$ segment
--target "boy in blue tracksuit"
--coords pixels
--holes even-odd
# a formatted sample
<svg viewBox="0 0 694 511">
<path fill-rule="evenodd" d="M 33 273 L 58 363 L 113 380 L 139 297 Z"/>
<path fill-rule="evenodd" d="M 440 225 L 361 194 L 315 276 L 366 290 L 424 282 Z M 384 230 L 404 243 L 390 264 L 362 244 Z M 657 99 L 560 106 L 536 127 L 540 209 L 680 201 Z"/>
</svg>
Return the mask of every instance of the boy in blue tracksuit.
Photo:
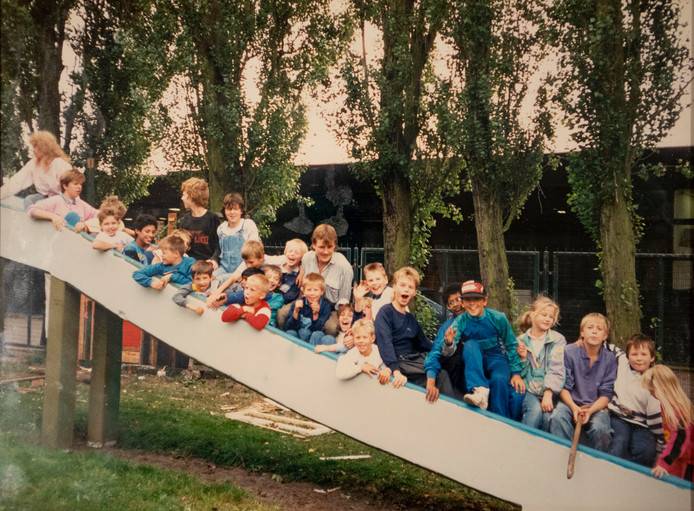
<svg viewBox="0 0 694 511">
<path fill-rule="evenodd" d="M 430 354 L 428 378 L 432 378 L 436 360 L 454 353 L 459 342 L 464 342 L 463 353 L 465 379 L 468 393 L 464 397 L 465 403 L 485 409 L 506 417 L 518 420 L 521 414 L 522 395 L 525 391 L 525 384 L 520 375 L 521 365 L 517 350 L 517 339 L 507 318 L 503 313 L 487 307 L 487 297 L 485 289 L 481 283 L 473 281 L 465 281 L 461 288 L 461 297 L 465 312 L 456 318 L 444 338 L 444 342 L 434 346 Z"/>
<path fill-rule="evenodd" d="M 336 337 L 324 334 L 324 328 L 333 311 L 333 305 L 324 297 L 325 287 L 324 277 L 317 273 L 310 273 L 304 277 L 302 284 L 302 297 L 291 304 L 284 328 L 287 333 L 299 338 L 315 346 L 323 344 L 336 344 Z"/>
<path fill-rule="evenodd" d="M 170 235 L 161 240 L 159 246 L 162 252 L 162 262 L 144 267 L 132 273 L 133 279 L 139 284 L 145 287 L 150 287 L 159 290 L 163 289 L 169 282 L 180 285 L 190 284 L 192 280 L 191 266 L 195 263 L 195 259 L 184 256 L 186 247 L 184 240 L 175 235 Z"/>
</svg>

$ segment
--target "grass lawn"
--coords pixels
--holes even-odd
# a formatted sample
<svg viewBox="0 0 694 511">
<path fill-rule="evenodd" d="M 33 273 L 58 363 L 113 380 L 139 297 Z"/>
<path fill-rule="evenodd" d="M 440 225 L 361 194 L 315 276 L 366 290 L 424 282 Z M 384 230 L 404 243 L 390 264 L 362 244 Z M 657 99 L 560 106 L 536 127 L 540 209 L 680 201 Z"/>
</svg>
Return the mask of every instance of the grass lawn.
<svg viewBox="0 0 694 511">
<path fill-rule="evenodd" d="M 222 416 L 221 406 L 231 404 L 244 406 L 258 397 L 253 392 L 227 378 L 185 381 L 181 378 L 159 378 L 152 376 L 125 375 L 122 384 L 119 447 L 126 449 L 136 449 L 181 456 L 194 456 L 222 466 L 238 466 L 248 470 L 271 473 L 285 481 L 304 481 L 368 495 L 375 501 L 390 502 L 404 509 L 513 509 L 512 505 L 466 487 L 336 433 L 303 440 L 229 420 Z M 36 442 L 40 428 L 41 392 L 19 393 L 11 388 L 0 389 L 0 431 L 9 432 L 13 439 L 28 443 Z M 85 435 L 86 423 L 87 385 L 78 385 L 76 428 L 80 437 Z M 105 480 L 115 477 L 136 477 L 143 469 L 123 469 L 111 459 L 102 460 L 105 466 Z M 318 457 L 368 453 L 372 458 L 358 461 L 322 461 Z M 204 484 L 196 494 L 200 500 L 221 494 L 214 488 L 205 489 Z M 83 457 L 85 463 L 97 463 L 98 453 Z M 242 503 L 234 503 L 238 508 L 216 507 L 220 509 L 245 509 Z M 170 509 L 165 507 L 137 507 L 137 509 Z M 65 464 L 76 455 L 55 454 L 66 457 Z M 146 492 L 156 501 L 157 492 Z M 25 445 L 17 449 L 36 449 Z M 162 481 L 174 475 L 162 475 Z M 81 493 L 75 493 L 69 498 L 77 498 Z M 32 494 L 25 497 L 38 498 Z"/>
<path fill-rule="evenodd" d="M 228 510 L 269 511 L 274 508 L 256 502 L 239 489 L 228 484 L 205 484 L 185 474 L 122 461 L 98 452 L 69 452 L 50 450 L 16 441 L 12 436 L 2 433 L 0 440 L 0 510 L 90 510 L 112 509 L 137 511 L 154 510 Z"/>
</svg>

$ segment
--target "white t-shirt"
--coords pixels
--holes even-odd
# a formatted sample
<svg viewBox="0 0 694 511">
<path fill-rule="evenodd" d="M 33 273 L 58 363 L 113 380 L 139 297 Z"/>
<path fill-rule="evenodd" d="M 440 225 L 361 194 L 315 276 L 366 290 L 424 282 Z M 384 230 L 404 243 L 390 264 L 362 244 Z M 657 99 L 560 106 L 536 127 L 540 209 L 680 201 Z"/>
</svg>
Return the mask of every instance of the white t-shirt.
<svg viewBox="0 0 694 511">
<path fill-rule="evenodd" d="M 367 356 L 363 356 L 355 346 L 338 359 L 336 366 L 336 375 L 338 379 L 350 379 L 358 375 L 362 370 L 365 362 L 381 370 L 383 363 L 377 345 L 373 343 L 371 353 Z"/>
<path fill-rule="evenodd" d="M 107 235 L 106 233 L 102 231 L 96 236 L 95 241 L 102 241 L 113 245 L 117 245 L 121 243 L 124 245 L 126 245 L 134 240 L 130 235 L 124 232 L 119 230 L 112 236 Z"/>
<path fill-rule="evenodd" d="M 236 234 L 243 228 L 243 237 L 245 241 L 252 240 L 260 241 L 259 232 L 256 224 L 251 218 L 242 219 L 238 226 L 231 228 L 227 222 L 224 222 L 219 225 L 217 229 L 217 233 L 219 238 Z"/>
<path fill-rule="evenodd" d="M 49 165 L 47 169 L 38 166 L 35 158 L 31 159 L 0 188 L 0 200 L 15 195 L 19 192 L 29 187 L 33 184 L 37 192 L 46 196 L 58 195 L 62 192 L 60 184 L 60 178 L 63 173 L 73 168 L 71 164 L 65 160 L 59 157 L 54 159 Z"/>
</svg>

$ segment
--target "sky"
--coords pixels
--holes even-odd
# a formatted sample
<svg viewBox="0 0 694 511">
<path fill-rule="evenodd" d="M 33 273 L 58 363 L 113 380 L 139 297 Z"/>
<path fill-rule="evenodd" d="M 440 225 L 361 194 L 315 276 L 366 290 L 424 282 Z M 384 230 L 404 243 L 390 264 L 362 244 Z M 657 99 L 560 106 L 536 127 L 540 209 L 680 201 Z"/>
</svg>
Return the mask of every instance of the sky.
<svg viewBox="0 0 694 511">
<path fill-rule="evenodd" d="M 313 98 L 307 93 L 304 98 L 307 106 L 308 126 L 307 135 L 295 159 L 295 163 L 305 165 L 338 164 L 351 161 L 346 148 L 339 143 L 335 134 L 329 129 L 326 119 L 327 115 L 334 106 Z M 693 146 L 694 142 L 692 138 L 693 129 L 692 107 L 687 106 L 694 94 L 694 83 L 691 83 L 687 94 L 682 99 L 683 109 L 677 124 L 661 142 L 658 147 Z M 562 125 L 561 119 L 557 119 L 555 140 L 551 143 L 549 149 L 553 152 L 564 152 L 573 149 L 568 129 Z M 61 83 L 61 90 L 69 97 L 71 87 L 66 78 L 75 65 L 75 56 L 67 43 L 64 49 L 65 69 Z M 690 55 L 694 55 L 692 47 L 692 0 L 681 0 L 684 5 L 682 20 L 687 25 L 684 34 L 689 40 Z M 379 40 L 376 28 L 367 26 L 365 41 L 368 55 L 375 60 L 379 50 Z M 155 150 L 152 159 L 155 173 L 166 172 L 167 165 L 160 150 Z M 435 68 L 440 71 L 445 70 L 445 64 L 441 57 L 451 50 L 439 45 Z M 253 76 L 257 71 L 250 66 L 247 72 L 247 83 L 253 83 Z M 70 21 L 74 27 L 82 22 L 74 16 Z M 356 51 L 362 51 L 356 40 L 351 47 Z M 250 88 L 247 93 L 251 99 L 258 94 Z M 340 9 L 340 0 L 335 0 L 336 9 Z M 546 64 L 541 72 L 551 70 Z M 528 109 L 528 116 L 532 112 Z"/>
</svg>

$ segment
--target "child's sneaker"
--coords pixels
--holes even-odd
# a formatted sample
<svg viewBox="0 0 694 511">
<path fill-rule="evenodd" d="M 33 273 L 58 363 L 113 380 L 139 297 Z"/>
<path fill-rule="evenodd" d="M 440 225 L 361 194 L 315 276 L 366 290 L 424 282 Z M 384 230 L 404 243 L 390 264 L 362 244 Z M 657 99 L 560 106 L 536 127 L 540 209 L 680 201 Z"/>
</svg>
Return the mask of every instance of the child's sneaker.
<svg viewBox="0 0 694 511">
<path fill-rule="evenodd" d="M 484 387 L 475 387 L 473 393 L 464 395 L 464 400 L 467 404 L 478 407 L 485 410 L 488 408 L 488 403 L 489 389 Z"/>
</svg>

